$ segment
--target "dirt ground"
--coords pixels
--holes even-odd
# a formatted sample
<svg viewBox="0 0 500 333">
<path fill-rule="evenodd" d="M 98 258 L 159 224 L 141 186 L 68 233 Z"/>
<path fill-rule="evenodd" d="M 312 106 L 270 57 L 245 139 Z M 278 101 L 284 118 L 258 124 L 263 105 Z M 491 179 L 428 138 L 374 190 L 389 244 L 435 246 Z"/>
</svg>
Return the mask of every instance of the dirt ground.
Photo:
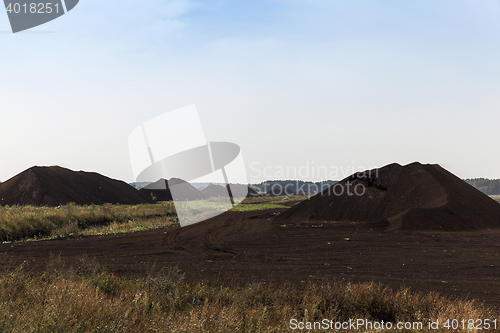
<svg viewBox="0 0 500 333">
<path fill-rule="evenodd" d="M 297 223 L 274 221 L 273 217 L 284 209 L 244 212 L 230 212 L 201 223 L 183 228 L 177 227 L 125 234 L 9 244 L 0 244 L 0 269 L 4 271 L 14 268 L 24 262 L 28 270 L 36 271 L 43 270 L 50 255 L 59 255 L 69 264 L 74 264 L 84 255 L 95 259 L 109 270 L 120 276 L 134 276 L 147 274 L 162 267 L 177 267 L 184 273 L 187 280 L 223 283 L 241 283 L 254 281 L 304 283 L 308 281 L 377 281 L 394 288 L 409 287 L 414 291 L 436 291 L 454 298 L 474 298 L 484 302 L 489 306 L 500 307 L 500 230 L 486 230 L 471 232 L 419 232 L 387 231 L 365 224 L 312 221 Z"/>
</svg>

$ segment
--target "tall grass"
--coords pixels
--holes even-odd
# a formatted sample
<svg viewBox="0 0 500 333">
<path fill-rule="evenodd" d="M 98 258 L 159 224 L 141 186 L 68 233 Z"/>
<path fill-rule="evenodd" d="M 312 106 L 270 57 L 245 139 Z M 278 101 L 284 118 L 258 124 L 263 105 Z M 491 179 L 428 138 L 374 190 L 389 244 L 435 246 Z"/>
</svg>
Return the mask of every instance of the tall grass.
<svg viewBox="0 0 500 333">
<path fill-rule="evenodd" d="M 59 207 L 5 206 L 0 206 L 0 242 L 25 240 L 52 237 L 65 237 L 75 235 L 79 235 L 140 230 L 168 225 L 175 223 L 177 219 L 173 202 L 164 202 L 166 203 L 129 206 L 108 204 L 104 205 L 78 206 L 72 204 Z"/>
<path fill-rule="evenodd" d="M 45 273 L 35 276 L 27 274 L 22 267 L 0 277 L 0 332 L 258 332 L 289 332 L 291 319 L 314 322 L 326 319 L 343 322 L 352 319 L 366 319 L 372 321 L 411 322 L 422 321 L 425 329 L 418 332 L 441 332 L 446 330 L 425 330 L 428 319 L 443 321 L 450 318 L 498 318 L 495 312 L 471 301 L 452 301 L 437 294 L 416 294 L 405 289 L 394 291 L 374 283 L 354 284 L 340 284 L 268 285 L 260 283 L 224 286 L 199 283 L 186 283 L 176 269 L 165 270 L 142 279 L 123 279 L 103 270 L 96 264 L 83 258 L 83 264 L 76 268 L 64 268 L 64 264 L 57 260 L 52 261 Z M 356 331 L 351 329 L 344 332 L 365 332 L 364 328 Z M 412 333 L 417 330 L 405 330 Z"/>
</svg>

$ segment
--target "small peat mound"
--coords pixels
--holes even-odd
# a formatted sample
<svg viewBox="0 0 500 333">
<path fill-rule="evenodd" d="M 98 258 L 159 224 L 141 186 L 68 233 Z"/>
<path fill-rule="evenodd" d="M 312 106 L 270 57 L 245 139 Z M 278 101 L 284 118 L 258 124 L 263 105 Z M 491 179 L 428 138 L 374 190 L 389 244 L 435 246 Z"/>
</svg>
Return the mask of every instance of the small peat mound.
<svg viewBox="0 0 500 333">
<path fill-rule="evenodd" d="M 176 178 L 168 180 L 162 178 L 159 180 L 140 189 L 141 190 L 138 191 L 151 198 L 155 198 L 156 201 L 170 201 L 174 200 L 179 201 L 191 201 L 207 199 L 208 197 L 186 181 Z"/>
<path fill-rule="evenodd" d="M 218 185 L 211 184 L 201 191 L 201 192 L 208 197 L 228 197 L 229 195 L 228 189 L 226 187 Z"/>
<path fill-rule="evenodd" d="M 249 186 L 248 187 L 248 196 L 251 197 L 256 197 L 260 195 L 259 193 Z M 232 185 L 237 187 L 240 186 L 244 186 L 246 185 L 242 185 L 236 184 L 237 185 Z"/>
<path fill-rule="evenodd" d="M 256 191 L 250 188 L 249 186 L 241 184 L 231 184 L 224 186 L 211 184 L 201 191 L 201 192 L 208 197 L 227 197 L 231 196 L 235 198 L 255 197 L 260 195 Z"/>
<path fill-rule="evenodd" d="M 320 220 L 346 222 L 368 222 L 373 226 L 381 226 L 393 230 L 427 230 L 460 231 L 495 228 L 500 228 L 500 205 L 489 197 L 438 165 L 423 165 L 417 162 L 405 166 L 391 164 L 384 167 L 355 174 L 334 185 L 308 200 L 304 201 L 278 216 L 277 219 L 312 220 Z"/>
<path fill-rule="evenodd" d="M 0 205 L 11 205 L 56 206 L 71 203 L 85 205 L 110 203 L 117 204 L 135 204 L 150 203 L 151 199 L 144 195 L 128 184 L 122 181 L 112 179 L 96 173 L 80 171 L 76 172 L 59 166 L 43 167 L 35 166 L 17 175 L 0 185 Z"/>
<path fill-rule="evenodd" d="M 237 198 L 248 197 L 256 197 L 260 195 L 255 190 L 248 186 L 243 184 L 230 184 L 225 186 L 230 188 L 232 196 Z"/>
</svg>

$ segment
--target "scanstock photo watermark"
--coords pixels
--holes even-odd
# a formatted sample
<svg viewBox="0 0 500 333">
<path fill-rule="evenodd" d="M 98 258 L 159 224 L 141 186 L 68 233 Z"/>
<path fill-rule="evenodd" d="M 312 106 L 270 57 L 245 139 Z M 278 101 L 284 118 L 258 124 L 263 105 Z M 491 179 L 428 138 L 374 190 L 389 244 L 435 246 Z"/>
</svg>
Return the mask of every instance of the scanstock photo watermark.
<svg viewBox="0 0 500 333">
<path fill-rule="evenodd" d="M 296 319 L 291 319 L 289 323 L 289 327 L 292 331 L 313 330 L 333 330 L 337 331 L 358 330 L 363 330 L 363 332 L 376 330 L 377 331 L 385 330 L 406 331 L 432 331 L 436 330 L 443 331 L 471 330 L 478 331 L 482 330 L 487 331 L 497 330 L 499 327 L 497 319 L 458 319 L 454 319 L 440 320 L 439 319 L 423 321 L 392 322 L 388 321 L 372 321 L 365 319 L 350 319 L 346 321 L 337 321 L 328 319 L 324 319 L 320 321 L 300 321 Z"/>
<path fill-rule="evenodd" d="M 136 182 L 154 182 L 144 188 L 153 191 L 159 191 L 163 193 L 168 193 L 174 203 L 179 222 L 182 227 L 200 222 L 219 215 L 231 209 L 245 199 L 248 194 L 248 187 L 240 184 L 248 184 L 245 165 L 240 148 L 237 144 L 226 142 L 208 142 L 205 136 L 203 128 L 195 105 L 191 105 L 165 113 L 147 121 L 140 125 L 130 133 L 128 143 L 132 169 Z M 226 194 L 216 200 L 189 199 L 192 188 L 189 183 L 203 182 L 207 177 L 214 183 L 220 183 L 225 184 Z"/>
<path fill-rule="evenodd" d="M 314 161 L 306 161 L 305 163 L 299 166 L 265 165 L 259 162 L 254 162 L 250 164 L 250 180 L 265 179 L 316 179 L 322 179 L 341 180 L 357 172 L 362 172 L 366 170 L 376 170 L 378 166 L 369 166 L 359 165 L 352 161 L 350 165 L 342 166 L 331 165 L 327 166 L 318 164 Z"/>
<path fill-rule="evenodd" d="M 15 33 L 33 28 L 58 18 L 64 15 L 73 9 L 79 2 L 79 0 L 48 0 L 44 1 L 8 0 L 4 0 L 5 7 L 13 33 Z"/>
</svg>

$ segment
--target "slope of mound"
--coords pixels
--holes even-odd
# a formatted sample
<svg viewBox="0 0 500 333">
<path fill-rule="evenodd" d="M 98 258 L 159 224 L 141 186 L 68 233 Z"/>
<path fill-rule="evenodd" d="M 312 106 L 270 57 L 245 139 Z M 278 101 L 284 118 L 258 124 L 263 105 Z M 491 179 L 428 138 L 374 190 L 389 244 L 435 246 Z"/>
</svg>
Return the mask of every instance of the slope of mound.
<svg viewBox="0 0 500 333">
<path fill-rule="evenodd" d="M 418 162 L 407 165 L 391 164 L 382 168 L 355 174 L 345 179 L 312 198 L 297 205 L 280 215 L 277 219 L 302 219 L 361 222 L 376 222 L 391 229 L 414 230 L 470 230 L 500 227 L 500 205 L 495 201 L 438 165 L 423 165 Z"/>
<path fill-rule="evenodd" d="M 250 187 L 250 186 L 246 186 L 248 187 L 248 196 L 250 197 L 254 197 L 259 196 L 259 193 Z M 237 185 L 231 185 L 234 186 L 245 186 L 247 185 L 241 185 L 235 184 Z"/>
<path fill-rule="evenodd" d="M 211 184 L 201 191 L 204 194 L 208 197 L 228 197 L 229 195 L 227 188 L 219 185 L 217 185 Z"/>
<path fill-rule="evenodd" d="M 0 184 L 0 205 L 23 205 L 46 206 L 56 206 L 73 202 L 80 205 L 101 204 L 107 203 L 134 204 L 149 203 L 150 199 L 126 183 L 121 181 L 112 179 L 96 173 L 80 171 L 78 172 L 57 166 L 47 167 L 41 167 L 35 166 Z"/>
<path fill-rule="evenodd" d="M 211 184 L 201 191 L 204 194 L 209 197 L 226 197 L 231 196 L 238 199 L 243 199 L 247 197 L 255 197 L 260 195 L 254 190 L 247 185 L 239 184 L 229 184 L 225 186 Z"/>
<path fill-rule="evenodd" d="M 149 197 L 154 196 L 157 201 L 171 201 L 175 199 L 177 201 L 187 201 L 202 200 L 208 197 L 186 181 L 177 178 L 173 178 L 169 180 L 161 179 L 154 183 L 147 185 L 138 191 L 142 193 Z"/>
</svg>

